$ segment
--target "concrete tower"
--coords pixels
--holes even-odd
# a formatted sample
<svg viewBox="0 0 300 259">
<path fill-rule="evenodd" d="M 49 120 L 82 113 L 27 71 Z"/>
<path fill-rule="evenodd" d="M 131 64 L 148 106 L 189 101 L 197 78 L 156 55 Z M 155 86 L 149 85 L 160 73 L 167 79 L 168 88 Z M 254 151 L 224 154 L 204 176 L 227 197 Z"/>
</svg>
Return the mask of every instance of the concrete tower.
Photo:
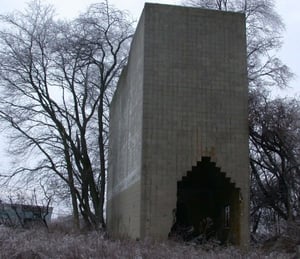
<svg viewBox="0 0 300 259">
<path fill-rule="evenodd" d="M 224 242 L 247 245 L 249 241 L 249 211 L 248 130 L 247 113 L 248 101 L 246 55 L 245 24 L 244 14 L 156 4 L 146 4 L 140 19 L 131 47 L 128 64 L 122 73 L 111 105 L 110 144 L 108 178 L 107 220 L 109 232 L 115 236 L 128 236 L 134 238 L 150 237 L 160 239 L 166 239 L 181 228 L 193 227 L 195 235 L 203 233 L 217 238 Z"/>
</svg>

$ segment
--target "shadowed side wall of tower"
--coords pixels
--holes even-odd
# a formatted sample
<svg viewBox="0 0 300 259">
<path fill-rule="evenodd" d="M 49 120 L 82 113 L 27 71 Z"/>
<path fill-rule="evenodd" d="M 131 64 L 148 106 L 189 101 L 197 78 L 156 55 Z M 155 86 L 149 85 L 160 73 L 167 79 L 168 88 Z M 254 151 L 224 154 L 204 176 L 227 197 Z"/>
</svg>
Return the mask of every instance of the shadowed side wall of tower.
<svg viewBox="0 0 300 259">
<path fill-rule="evenodd" d="M 173 219 L 172 211 L 176 208 L 177 194 L 177 183 L 204 157 L 209 157 L 231 180 L 240 191 L 240 196 L 237 202 L 239 220 L 235 229 L 240 244 L 247 244 L 249 240 L 248 223 L 249 175 L 248 169 L 247 84 L 245 26 L 244 16 L 240 14 L 174 6 L 151 4 L 146 4 L 132 45 L 128 66 L 121 79 L 111 107 L 111 128 L 108 191 L 108 227 L 110 232 L 119 235 L 126 234 L 132 237 L 142 237 L 167 238 L 171 228 Z M 132 168 L 129 166 L 131 159 L 130 153 L 132 153 Z"/>
<path fill-rule="evenodd" d="M 141 178 L 142 156 L 142 124 L 143 88 L 144 48 L 144 20 L 141 18 L 132 43 L 128 64 L 124 69 L 119 80 L 117 89 L 112 100 L 110 111 L 110 129 L 108 171 L 107 200 L 107 226 L 109 231 L 113 236 L 139 238 L 141 227 L 140 223 L 141 217 L 140 213 L 141 209 Z"/>
</svg>

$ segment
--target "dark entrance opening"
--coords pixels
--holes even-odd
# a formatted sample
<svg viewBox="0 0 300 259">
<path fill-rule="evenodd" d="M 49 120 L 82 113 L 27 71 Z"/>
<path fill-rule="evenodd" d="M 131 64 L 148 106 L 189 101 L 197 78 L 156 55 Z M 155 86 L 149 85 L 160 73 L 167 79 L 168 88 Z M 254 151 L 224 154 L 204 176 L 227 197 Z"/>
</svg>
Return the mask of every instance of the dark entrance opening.
<svg viewBox="0 0 300 259">
<path fill-rule="evenodd" d="M 240 191 L 220 169 L 211 161 L 209 157 L 202 157 L 202 161 L 197 163 L 197 166 L 193 166 L 191 171 L 188 171 L 186 176 L 182 177 L 182 180 L 177 183 L 177 206 L 174 212 L 174 223 L 169 236 L 179 238 L 185 241 L 196 240 L 200 243 L 205 242 L 211 239 L 218 240 L 223 244 L 228 243 L 238 244 L 239 222 L 239 193 Z"/>
</svg>

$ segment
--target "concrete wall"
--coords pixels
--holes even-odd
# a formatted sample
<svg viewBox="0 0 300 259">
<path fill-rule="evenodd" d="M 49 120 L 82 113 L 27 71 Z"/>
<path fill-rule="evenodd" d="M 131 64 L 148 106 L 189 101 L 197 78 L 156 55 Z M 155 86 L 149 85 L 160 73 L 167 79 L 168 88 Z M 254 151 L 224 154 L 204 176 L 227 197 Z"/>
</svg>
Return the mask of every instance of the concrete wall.
<svg viewBox="0 0 300 259">
<path fill-rule="evenodd" d="M 107 207 L 107 223 L 112 235 L 136 237 L 140 237 L 141 186 L 142 148 L 143 85 L 144 77 L 144 22 L 142 17 L 139 22 L 134 39 L 132 43 L 128 65 L 123 71 L 119 80 L 117 90 L 114 95 L 111 105 L 110 116 L 110 144 L 108 166 Z"/>
<path fill-rule="evenodd" d="M 128 67 L 121 80 L 111 110 L 111 151 L 109 172 L 108 201 L 108 216 L 109 228 L 116 232 L 126 233 L 130 236 L 166 238 L 172 226 L 172 211 L 176 206 L 177 183 L 204 156 L 211 158 L 241 191 L 241 210 L 239 232 L 241 243 L 247 243 L 249 238 L 248 225 L 249 174 L 248 170 L 247 87 L 245 26 L 243 14 L 155 4 L 146 4 L 132 45 Z M 119 227 L 114 227 L 114 217 L 120 217 L 126 231 L 121 231 Z M 134 184 L 140 184 L 132 194 L 121 195 Z M 132 152 L 134 169 L 128 167 L 130 161 L 130 152 Z M 132 140 L 131 149 L 127 147 Z M 136 136 L 131 139 L 130 134 Z M 134 175 L 131 182 L 130 175 Z M 126 222 L 129 217 L 131 223 Z M 133 203 L 134 209 L 130 210 Z"/>
</svg>

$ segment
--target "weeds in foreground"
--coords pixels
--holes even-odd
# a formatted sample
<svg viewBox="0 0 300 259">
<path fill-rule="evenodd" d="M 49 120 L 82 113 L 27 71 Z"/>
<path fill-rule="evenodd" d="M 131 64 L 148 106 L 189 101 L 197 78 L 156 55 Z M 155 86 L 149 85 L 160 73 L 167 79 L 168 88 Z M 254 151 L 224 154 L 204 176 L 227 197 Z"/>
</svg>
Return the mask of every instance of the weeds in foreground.
<svg viewBox="0 0 300 259">
<path fill-rule="evenodd" d="M 261 258 L 295 258 L 295 254 L 276 251 L 267 251 L 260 249 L 252 249 L 246 252 L 233 247 L 220 247 L 216 246 L 212 247 L 181 243 L 169 241 L 163 242 L 158 242 L 150 240 L 138 241 L 126 240 L 114 240 L 110 239 L 102 232 L 95 231 L 83 233 L 79 233 L 56 226 L 47 230 L 42 228 L 30 229 L 13 229 L 0 226 L 0 258 L 21 259 L 60 258 L 68 259 L 83 258 L 118 258 L 147 259 L 153 258 L 157 259 L 164 258 L 184 259 L 195 258 L 254 258 L 256 259 Z"/>
</svg>

